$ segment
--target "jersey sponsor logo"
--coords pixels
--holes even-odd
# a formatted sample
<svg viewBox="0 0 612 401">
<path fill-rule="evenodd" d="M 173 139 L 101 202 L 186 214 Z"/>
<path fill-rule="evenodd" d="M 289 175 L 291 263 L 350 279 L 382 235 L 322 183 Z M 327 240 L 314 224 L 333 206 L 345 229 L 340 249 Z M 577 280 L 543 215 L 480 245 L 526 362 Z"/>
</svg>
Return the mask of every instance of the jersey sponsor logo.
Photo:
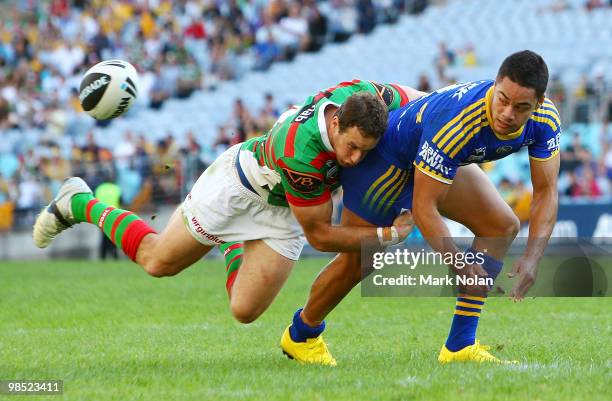
<svg viewBox="0 0 612 401">
<path fill-rule="evenodd" d="M 282 169 L 285 175 L 290 186 L 295 190 L 301 193 L 305 193 L 306 194 L 311 193 L 318 189 L 323 184 L 323 180 L 321 178 L 311 174 L 296 171 L 286 167 Z"/>
<path fill-rule="evenodd" d="M 393 91 L 386 86 L 375 82 L 369 82 L 375 87 L 376 91 L 379 96 L 387 106 L 389 106 L 393 103 L 395 95 Z"/>
<path fill-rule="evenodd" d="M 485 157 L 486 151 L 486 147 L 482 147 L 474 150 L 470 155 L 467 160 L 469 162 L 473 162 L 477 163 L 483 161 Z"/>
<path fill-rule="evenodd" d="M 431 146 L 426 140 L 423 145 L 419 154 L 425 164 L 429 166 L 431 169 L 436 170 L 440 172 L 446 176 L 448 176 L 450 172 L 448 166 L 444 166 L 444 158 L 440 154 L 437 148 Z"/>
<path fill-rule="evenodd" d="M 547 150 L 556 150 L 559 148 L 560 138 L 560 133 L 557 133 L 555 137 L 548 140 L 547 141 Z"/>
<path fill-rule="evenodd" d="M 315 108 L 316 104 L 313 104 L 301 110 L 297 116 L 295 117 L 294 122 L 299 123 L 304 123 L 314 115 Z"/>
<path fill-rule="evenodd" d="M 499 154 L 505 154 L 511 152 L 513 149 L 513 147 L 509 145 L 505 145 L 496 149 L 496 153 Z"/>
</svg>

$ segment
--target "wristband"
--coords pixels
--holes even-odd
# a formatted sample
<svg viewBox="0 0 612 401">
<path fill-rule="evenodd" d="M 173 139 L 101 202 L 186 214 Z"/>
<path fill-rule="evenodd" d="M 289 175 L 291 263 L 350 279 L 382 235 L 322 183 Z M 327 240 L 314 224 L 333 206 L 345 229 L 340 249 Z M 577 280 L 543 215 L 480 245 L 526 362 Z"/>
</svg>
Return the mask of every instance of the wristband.
<svg viewBox="0 0 612 401">
<path fill-rule="evenodd" d="M 401 242 L 397 229 L 394 225 L 390 227 L 377 227 L 377 236 L 380 244 L 383 246 L 395 245 Z"/>
</svg>

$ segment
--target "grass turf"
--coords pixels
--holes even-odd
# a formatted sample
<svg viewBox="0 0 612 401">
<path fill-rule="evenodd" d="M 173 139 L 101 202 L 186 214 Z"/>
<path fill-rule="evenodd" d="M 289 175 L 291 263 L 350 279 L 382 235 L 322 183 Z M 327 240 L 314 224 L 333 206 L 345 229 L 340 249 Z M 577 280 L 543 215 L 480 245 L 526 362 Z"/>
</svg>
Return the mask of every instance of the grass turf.
<svg viewBox="0 0 612 401">
<path fill-rule="evenodd" d="M 235 400 L 246 399 L 285 400 L 529 400 L 609 400 L 612 377 L 612 300 L 608 298 L 539 298 L 515 304 L 504 298 L 490 299 L 482 316 L 479 336 L 483 343 L 493 345 L 496 356 L 521 360 L 518 366 L 462 364 L 440 366 L 435 358 L 446 337 L 455 301 L 450 298 L 362 298 L 356 290 L 330 315 L 325 337 L 340 366 L 333 368 L 299 365 L 282 356 L 277 342 L 296 308 L 303 303 L 311 283 L 325 260 L 310 259 L 300 262 L 274 304 L 256 323 L 242 326 L 231 318 L 224 286 L 225 278 L 221 261 L 205 261 L 172 278 L 152 279 L 128 262 L 0 262 L 0 379 L 64 379 L 64 396 L 23 396 L 18 399 L 53 400 Z"/>
</svg>

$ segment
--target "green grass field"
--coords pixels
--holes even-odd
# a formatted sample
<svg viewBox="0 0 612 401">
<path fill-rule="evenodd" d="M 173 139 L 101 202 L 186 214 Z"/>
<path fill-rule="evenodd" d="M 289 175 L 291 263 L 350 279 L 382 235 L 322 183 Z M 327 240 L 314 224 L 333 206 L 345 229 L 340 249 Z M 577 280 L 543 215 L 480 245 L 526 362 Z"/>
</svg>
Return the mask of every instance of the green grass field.
<svg viewBox="0 0 612 401">
<path fill-rule="evenodd" d="M 1 396 L 0 399 L 75 400 L 313 400 L 610 400 L 612 376 L 612 298 L 549 299 L 529 299 L 517 305 L 504 298 L 490 299 L 481 319 L 479 335 L 482 342 L 494 346 L 496 356 L 521 360 L 517 366 L 459 364 L 441 367 L 435 359 L 448 331 L 454 300 L 450 298 L 363 298 L 355 290 L 328 319 L 326 339 L 339 364 L 336 368 L 301 366 L 281 355 L 278 340 L 296 308 L 303 303 L 313 278 L 326 260 L 300 261 L 275 303 L 258 321 L 249 325 L 240 325 L 230 317 L 221 262 L 202 262 L 174 278 L 152 279 L 128 262 L 54 262 L 50 263 L 0 262 L 0 379 L 64 379 L 64 396 Z"/>
</svg>

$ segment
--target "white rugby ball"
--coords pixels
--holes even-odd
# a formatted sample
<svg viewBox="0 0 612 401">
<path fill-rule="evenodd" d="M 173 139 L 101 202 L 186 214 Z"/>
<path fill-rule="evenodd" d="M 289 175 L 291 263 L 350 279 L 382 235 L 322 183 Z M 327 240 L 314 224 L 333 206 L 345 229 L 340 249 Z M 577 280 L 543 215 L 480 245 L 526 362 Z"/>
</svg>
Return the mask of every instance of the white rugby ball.
<svg viewBox="0 0 612 401">
<path fill-rule="evenodd" d="M 82 107 L 85 112 L 97 120 L 104 120 L 114 118 L 123 114 L 129 109 L 136 99 L 138 92 L 138 75 L 136 69 L 128 62 L 121 60 L 109 60 L 98 63 L 86 72 L 81 82 L 79 90 L 79 99 Z"/>
</svg>

